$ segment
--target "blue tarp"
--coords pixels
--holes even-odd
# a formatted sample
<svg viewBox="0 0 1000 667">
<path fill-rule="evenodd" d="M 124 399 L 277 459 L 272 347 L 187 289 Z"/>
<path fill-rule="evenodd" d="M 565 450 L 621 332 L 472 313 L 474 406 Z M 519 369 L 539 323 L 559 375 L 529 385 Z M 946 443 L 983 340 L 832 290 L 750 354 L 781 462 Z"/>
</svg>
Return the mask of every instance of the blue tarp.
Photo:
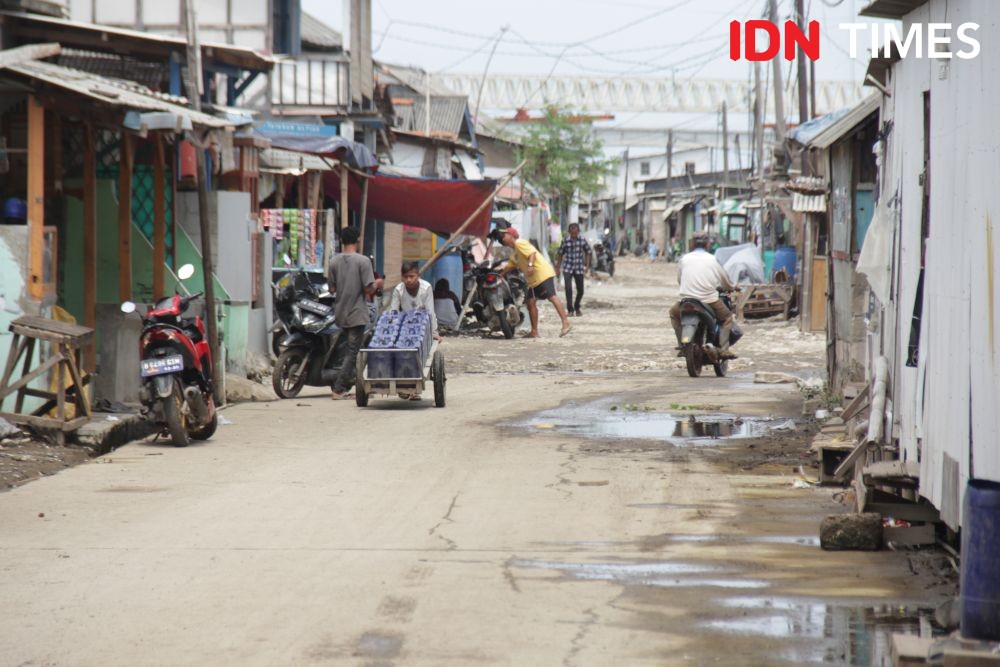
<svg viewBox="0 0 1000 667">
<path fill-rule="evenodd" d="M 337 130 L 331 126 L 267 121 L 255 126 L 253 132 L 255 136 L 270 140 L 272 147 L 292 151 L 340 159 L 353 168 L 370 169 L 378 166 L 378 162 L 373 153 L 364 145 L 332 133 Z"/>
</svg>

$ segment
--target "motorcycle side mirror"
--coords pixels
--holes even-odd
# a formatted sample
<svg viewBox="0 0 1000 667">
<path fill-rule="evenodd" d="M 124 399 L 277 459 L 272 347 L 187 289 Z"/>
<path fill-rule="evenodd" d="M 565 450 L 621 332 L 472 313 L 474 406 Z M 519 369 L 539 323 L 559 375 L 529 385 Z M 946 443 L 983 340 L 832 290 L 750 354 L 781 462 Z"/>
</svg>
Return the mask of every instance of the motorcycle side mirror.
<svg viewBox="0 0 1000 667">
<path fill-rule="evenodd" d="M 135 303 L 130 301 L 126 301 L 121 304 L 120 308 L 121 312 L 126 314 L 130 314 L 136 311 L 137 307 Z"/>
<path fill-rule="evenodd" d="M 194 275 L 195 270 L 193 264 L 185 264 L 178 269 L 177 276 L 180 280 L 186 280 L 190 278 Z"/>
</svg>

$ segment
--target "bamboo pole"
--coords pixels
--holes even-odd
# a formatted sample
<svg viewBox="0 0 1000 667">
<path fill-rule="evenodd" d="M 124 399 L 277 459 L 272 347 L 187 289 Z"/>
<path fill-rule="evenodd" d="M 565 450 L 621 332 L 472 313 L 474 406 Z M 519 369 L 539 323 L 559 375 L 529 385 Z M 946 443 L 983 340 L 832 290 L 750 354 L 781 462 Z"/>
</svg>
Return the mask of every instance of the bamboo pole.
<svg viewBox="0 0 1000 667">
<path fill-rule="evenodd" d="M 342 231 L 349 226 L 348 207 L 348 186 L 347 175 L 348 171 L 346 165 L 341 164 L 340 175 L 340 230 Z"/>
<path fill-rule="evenodd" d="M 84 126 L 84 158 L 83 173 L 84 183 L 83 202 L 84 226 L 84 325 L 95 330 L 97 319 L 96 315 L 97 271 L 97 197 L 96 174 L 96 155 L 94 129 L 89 123 Z M 92 338 L 84 350 L 84 367 L 86 371 L 94 371 L 96 367 L 96 348 Z"/>
<path fill-rule="evenodd" d="M 465 221 L 424 265 L 421 269 L 421 273 L 426 272 L 449 248 L 453 241 L 467 229 L 475 219 L 484 209 L 487 205 L 491 204 L 497 193 L 519 172 L 524 168 L 526 161 L 522 161 L 518 166 L 497 183 L 494 190 Z"/>
<path fill-rule="evenodd" d="M 362 182 L 362 197 L 360 219 L 360 248 L 361 254 L 364 254 L 365 246 L 365 235 L 368 199 L 369 183 L 369 179 L 365 178 Z"/>
</svg>

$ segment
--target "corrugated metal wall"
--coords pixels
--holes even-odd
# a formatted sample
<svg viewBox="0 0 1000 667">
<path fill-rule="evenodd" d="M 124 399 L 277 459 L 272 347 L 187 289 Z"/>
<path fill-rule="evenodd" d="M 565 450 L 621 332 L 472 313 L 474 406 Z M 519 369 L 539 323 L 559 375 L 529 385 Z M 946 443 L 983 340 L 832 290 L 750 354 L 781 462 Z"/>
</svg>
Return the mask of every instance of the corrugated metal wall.
<svg viewBox="0 0 1000 667">
<path fill-rule="evenodd" d="M 883 173 L 883 198 L 898 195 L 899 226 L 894 261 L 896 288 L 893 303 L 881 313 L 885 331 L 875 333 L 893 365 L 892 407 L 905 457 L 912 458 L 919 450 L 921 461 L 921 493 L 942 511 L 942 517 L 952 526 L 959 526 L 962 495 L 969 476 L 1000 481 L 1000 408 L 1000 291 L 996 284 L 1000 267 L 994 220 L 999 209 L 995 197 L 996 183 L 1000 181 L 1000 163 L 997 159 L 1000 133 L 992 116 L 1000 97 L 995 87 L 984 86 L 985 77 L 1000 66 L 1000 52 L 985 47 L 977 60 L 904 59 L 893 67 L 892 98 L 884 100 L 883 117 L 894 121 Z M 908 16 L 903 29 L 914 23 L 945 22 L 957 25 L 969 20 L 982 24 L 976 36 L 983 45 L 1000 42 L 1000 24 L 981 19 L 997 15 L 999 8 L 988 0 L 933 1 Z M 924 91 L 930 92 L 930 165 L 929 180 L 930 221 L 917 366 L 906 365 L 921 262 L 921 216 L 923 203 Z"/>
</svg>

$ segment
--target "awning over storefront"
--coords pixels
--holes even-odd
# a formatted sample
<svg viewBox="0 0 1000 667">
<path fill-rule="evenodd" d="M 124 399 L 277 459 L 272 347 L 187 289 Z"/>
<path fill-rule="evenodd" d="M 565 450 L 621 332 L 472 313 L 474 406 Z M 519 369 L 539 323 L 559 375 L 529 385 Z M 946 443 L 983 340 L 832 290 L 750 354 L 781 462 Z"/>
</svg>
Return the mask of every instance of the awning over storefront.
<svg viewBox="0 0 1000 667">
<path fill-rule="evenodd" d="M 316 155 L 339 160 L 354 168 L 369 169 L 378 166 L 378 162 L 373 153 L 364 145 L 332 133 L 337 129 L 329 126 L 277 121 L 266 121 L 255 126 L 253 131 L 254 135 L 271 141 L 272 148 Z"/>
<path fill-rule="evenodd" d="M 496 180 L 444 180 L 375 174 L 369 178 L 367 210 L 367 219 L 375 219 L 427 229 L 437 233 L 449 235 L 455 232 L 482 203 L 494 192 Z M 488 233 L 492 206 L 486 206 L 463 233 L 483 237 Z M 360 211 L 362 197 L 361 176 L 352 175 L 348 177 L 349 208 Z M 340 192 L 340 172 L 332 171 L 324 174 L 326 193 Z"/>
</svg>

